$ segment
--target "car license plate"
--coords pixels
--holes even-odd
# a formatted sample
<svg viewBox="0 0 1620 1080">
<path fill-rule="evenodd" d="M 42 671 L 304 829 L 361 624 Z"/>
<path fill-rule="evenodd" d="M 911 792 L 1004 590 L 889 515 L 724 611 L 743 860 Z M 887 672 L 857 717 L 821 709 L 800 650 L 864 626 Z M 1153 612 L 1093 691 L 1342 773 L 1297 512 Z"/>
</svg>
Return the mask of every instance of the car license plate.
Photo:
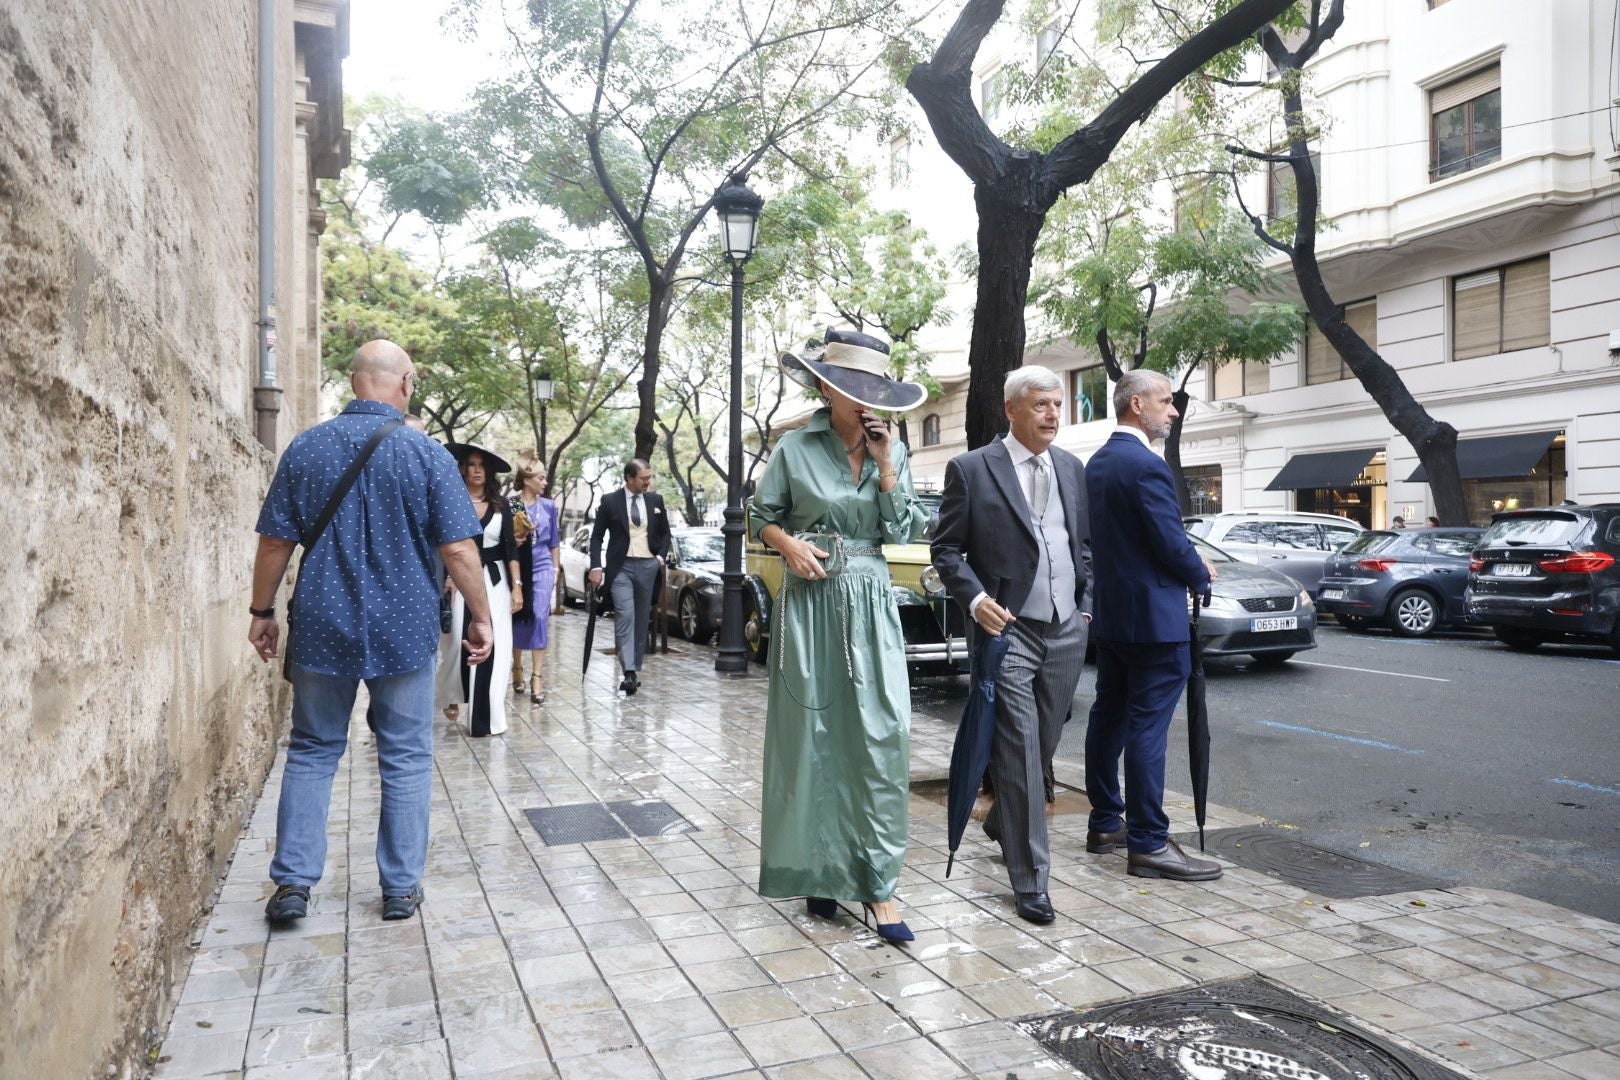
<svg viewBox="0 0 1620 1080">
<path fill-rule="evenodd" d="M 1342 589 L 1323 589 L 1319 597 L 1324 600 L 1341 600 L 1345 598 L 1346 591 Z"/>
<path fill-rule="evenodd" d="M 1251 620 L 1251 632 L 1259 632 L 1290 630 L 1297 629 L 1298 621 L 1296 616 L 1282 617 L 1258 618 Z"/>
<path fill-rule="evenodd" d="M 1510 563 L 1499 563 L 1494 566 L 1493 576 L 1513 576 L 1520 577 L 1529 576 L 1533 569 L 1530 564 Z"/>
</svg>

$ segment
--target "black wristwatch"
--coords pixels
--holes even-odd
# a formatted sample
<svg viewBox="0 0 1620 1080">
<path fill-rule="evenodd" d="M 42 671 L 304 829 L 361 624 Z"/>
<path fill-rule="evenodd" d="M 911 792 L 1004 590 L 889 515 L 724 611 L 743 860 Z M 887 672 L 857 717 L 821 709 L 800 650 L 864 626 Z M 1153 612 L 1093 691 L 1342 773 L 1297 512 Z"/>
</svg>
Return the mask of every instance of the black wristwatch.
<svg viewBox="0 0 1620 1080">
<path fill-rule="evenodd" d="M 273 618 L 275 614 L 275 610 L 273 606 L 265 609 L 256 609 L 250 606 L 249 611 L 251 616 L 258 618 Z"/>
</svg>

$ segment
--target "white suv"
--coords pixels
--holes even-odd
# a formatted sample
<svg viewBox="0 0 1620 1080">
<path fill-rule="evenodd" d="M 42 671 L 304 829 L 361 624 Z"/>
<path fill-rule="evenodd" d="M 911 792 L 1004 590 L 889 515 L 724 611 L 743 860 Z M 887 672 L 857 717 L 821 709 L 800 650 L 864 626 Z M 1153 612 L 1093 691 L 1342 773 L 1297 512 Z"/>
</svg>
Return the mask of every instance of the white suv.
<svg viewBox="0 0 1620 1080">
<path fill-rule="evenodd" d="M 1316 513 L 1236 512 L 1185 518 L 1184 525 L 1190 533 L 1204 539 L 1241 560 L 1277 570 L 1299 581 L 1313 596 L 1317 593 L 1327 560 L 1333 553 L 1365 531 L 1358 523 L 1343 517 Z"/>
</svg>

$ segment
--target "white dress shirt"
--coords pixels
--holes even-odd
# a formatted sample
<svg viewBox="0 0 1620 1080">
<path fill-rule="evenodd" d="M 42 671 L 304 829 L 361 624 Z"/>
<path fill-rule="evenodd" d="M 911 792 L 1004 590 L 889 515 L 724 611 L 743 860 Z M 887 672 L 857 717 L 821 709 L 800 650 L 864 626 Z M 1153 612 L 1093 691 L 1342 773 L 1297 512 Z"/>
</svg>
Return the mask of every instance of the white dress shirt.
<svg viewBox="0 0 1620 1080">
<path fill-rule="evenodd" d="M 1132 435 L 1142 442 L 1142 444 L 1151 450 L 1151 441 L 1146 433 L 1140 429 L 1133 426 L 1121 424 L 1116 430 L 1125 432 Z"/>
</svg>

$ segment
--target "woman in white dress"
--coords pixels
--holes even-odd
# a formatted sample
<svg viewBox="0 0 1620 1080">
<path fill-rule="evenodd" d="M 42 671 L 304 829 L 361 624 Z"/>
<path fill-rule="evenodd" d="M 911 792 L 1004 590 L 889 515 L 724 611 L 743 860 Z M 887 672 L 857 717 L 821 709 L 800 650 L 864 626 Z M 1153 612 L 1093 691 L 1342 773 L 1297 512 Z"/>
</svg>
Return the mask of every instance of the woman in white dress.
<svg viewBox="0 0 1620 1080">
<path fill-rule="evenodd" d="M 460 594 L 447 582 L 453 600 L 450 632 L 442 638 L 437 679 L 437 699 L 447 718 L 456 722 L 461 704 L 467 704 L 466 733 L 473 737 L 501 734 L 506 730 L 505 708 L 512 657 L 512 614 L 521 610 L 526 599 L 519 575 L 512 509 L 499 492 L 496 476 L 512 468 L 504 459 L 475 444 L 452 444 L 447 447 L 456 458 L 474 509 L 485 528 L 480 540 L 484 577 L 495 637 L 493 653 L 484 664 L 469 665 L 463 645 L 466 606 Z"/>
</svg>

